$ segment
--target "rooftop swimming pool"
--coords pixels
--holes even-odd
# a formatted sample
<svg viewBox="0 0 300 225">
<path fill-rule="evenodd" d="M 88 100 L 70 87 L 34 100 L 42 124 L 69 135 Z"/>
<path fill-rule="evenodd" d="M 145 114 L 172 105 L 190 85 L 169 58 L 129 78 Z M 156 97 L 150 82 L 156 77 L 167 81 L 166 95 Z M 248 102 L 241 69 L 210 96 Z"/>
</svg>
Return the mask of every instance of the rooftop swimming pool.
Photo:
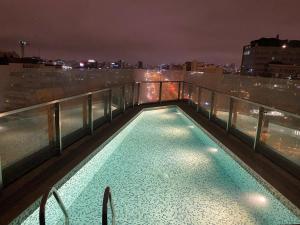
<svg viewBox="0 0 300 225">
<path fill-rule="evenodd" d="M 114 137 L 105 144 L 99 147 L 96 152 L 60 182 L 58 191 L 67 209 L 70 219 L 70 224 L 85 225 L 102 224 L 101 215 L 103 192 L 106 186 L 110 186 L 115 207 L 116 219 L 116 224 L 124 225 L 147 224 L 152 225 L 181 224 L 291 224 L 300 223 L 300 219 L 287 206 L 288 202 L 278 200 L 283 198 L 272 189 L 267 188 L 267 184 L 263 181 L 258 181 L 256 174 L 250 175 L 250 169 L 245 169 L 245 165 L 240 164 L 227 150 L 216 143 L 210 135 L 190 119 L 179 109 L 175 107 L 169 107 L 143 111 Z M 65 224 L 63 215 L 52 195 L 47 203 L 46 210 L 46 224 Z M 15 220 L 12 224 L 39 225 L 37 202 Z"/>
</svg>

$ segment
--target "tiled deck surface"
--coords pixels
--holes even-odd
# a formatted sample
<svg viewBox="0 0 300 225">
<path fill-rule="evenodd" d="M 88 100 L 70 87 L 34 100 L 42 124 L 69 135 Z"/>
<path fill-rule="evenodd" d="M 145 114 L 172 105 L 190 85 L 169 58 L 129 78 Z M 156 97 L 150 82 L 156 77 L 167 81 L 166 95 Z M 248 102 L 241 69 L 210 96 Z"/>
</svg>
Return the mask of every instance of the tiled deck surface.
<svg viewBox="0 0 300 225">
<path fill-rule="evenodd" d="M 262 155 L 254 153 L 250 146 L 245 144 L 232 135 L 228 134 L 222 129 L 208 120 L 200 114 L 195 112 L 195 109 L 191 107 L 186 103 L 182 102 L 171 102 L 160 104 L 152 104 L 135 107 L 134 109 L 129 109 L 124 113 L 116 117 L 111 123 L 107 123 L 94 132 L 94 136 L 87 136 L 64 150 L 63 154 L 58 157 L 54 157 L 16 181 L 0 192 L 0 224 L 7 224 L 12 220 L 52 186 L 56 183 L 89 154 L 118 130 L 128 121 L 132 118 L 143 108 L 148 107 L 167 105 L 177 105 L 221 142 L 263 178 L 272 185 L 292 202 L 300 208 L 300 181 L 274 164 Z"/>
</svg>

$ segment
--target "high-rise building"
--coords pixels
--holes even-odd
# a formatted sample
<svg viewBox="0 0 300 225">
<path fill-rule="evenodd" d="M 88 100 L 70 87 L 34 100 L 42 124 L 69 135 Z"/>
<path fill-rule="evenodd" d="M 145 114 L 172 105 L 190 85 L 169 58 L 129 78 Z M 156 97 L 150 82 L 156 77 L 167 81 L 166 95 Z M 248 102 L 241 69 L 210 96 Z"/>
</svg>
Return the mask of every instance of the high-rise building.
<svg viewBox="0 0 300 225">
<path fill-rule="evenodd" d="M 192 71 L 202 73 L 220 74 L 223 74 L 223 68 L 214 64 L 210 64 L 202 62 L 200 62 L 195 60 L 193 61 L 189 61 L 184 64 L 184 70 L 188 71 Z"/>
<path fill-rule="evenodd" d="M 183 70 L 184 66 L 181 64 L 170 64 L 170 70 Z"/>
<path fill-rule="evenodd" d="M 279 74 L 272 74 L 270 66 L 274 64 L 282 65 L 286 65 L 286 67 L 289 67 L 289 70 L 292 71 L 294 66 L 300 66 L 300 40 L 280 40 L 278 34 L 276 38 L 261 38 L 257 40 L 252 41 L 247 45 L 243 47 L 243 51 L 241 67 L 241 74 L 246 75 L 283 77 Z"/>
<path fill-rule="evenodd" d="M 188 71 L 198 71 L 202 68 L 204 67 L 205 63 L 203 62 L 198 62 L 200 61 L 192 60 L 194 61 L 189 61 L 185 63 L 185 70 Z"/>
<path fill-rule="evenodd" d="M 238 67 L 237 69 L 236 64 L 232 63 L 228 64 L 226 64 L 222 66 L 224 71 L 224 74 L 236 74 L 238 70 Z"/>
</svg>

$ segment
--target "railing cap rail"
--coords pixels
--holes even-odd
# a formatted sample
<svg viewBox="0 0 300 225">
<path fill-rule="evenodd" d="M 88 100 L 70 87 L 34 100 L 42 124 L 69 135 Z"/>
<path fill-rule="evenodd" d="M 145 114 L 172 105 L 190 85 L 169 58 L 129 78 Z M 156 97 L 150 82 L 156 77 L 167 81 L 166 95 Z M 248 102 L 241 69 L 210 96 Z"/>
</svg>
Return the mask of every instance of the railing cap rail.
<svg viewBox="0 0 300 225">
<path fill-rule="evenodd" d="M 106 89 L 96 90 L 98 91 L 93 91 L 77 95 L 69 97 L 67 97 L 55 100 L 50 101 L 43 103 L 38 104 L 26 107 L 13 110 L 5 112 L 1 112 L 0 114 L 0 118 L 6 116 L 16 114 L 22 112 L 28 111 L 34 109 L 40 108 L 43 107 L 57 103 L 64 102 L 70 100 L 76 99 L 82 97 L 88 96 L 89 95 L 103 92 L 108 91 L 112 88 L 104 88 Z"/>
<path fill-rule="evenodd" d="M 231 98 L 242 101 L 242 102 L 246 102 L 250 104 L 256 105 L 256 106 L 265 108 L 266 109 L 277 111 L 279 111 L 285 114 L 296 117 L 296 118 L 300 118 L 300 114 L 295 113 L 281 109 L 276 108 L 272 106 L 268 106 L 261 103 L 260 103 L 243 98 L 231 95 L 227 93 L 220 91 L 214 90 L 210 88 L 204 87 L 200 85 L 193 84 L 185 81 L 182 82 L 184 83 L 198 87 L 202 88 L 200 89 L 205 89 L 210 91 L 213 92 L 225 95 L 230 98 Z"/>
<path fill-rule="evenodd" d="M 239 97 L 228 94 L 221 91 L 214 90 L 210 88 L 204 87 L 200 85 L 196 85 L 185 81 L 176 80 L 170 81 L 172 80 L 168 81 L 144 81 L 128 82 L 121 85 L 115 85 L 108 88 L 100 89 L 102 90 L 93 91 L 81 94 L 69 97 L 67 97 L 43 103 L 30 106 L 0 113 L 0 118 L 6 116 L 15 114 L 43 107 L 57 103 L 75 99 L 77 98 L 84 97 L 89 95 L 103 92 L 108 91 L 115 87 L 123 86 L 127 84 L 131 84 L 152 83 L 179 83 L 181 82 L 208 90 L 213 92 L 222 94 L 234 99 L 253 104 L 259 107 L 264 107 L 265 109 L 276 110 L 274 111 L 279 111 L 285 114 L 296 117 L 296 118 L 300 118 L 300 115 L 295 113 L 269 106 L 263 104 Z"/>
</svg>

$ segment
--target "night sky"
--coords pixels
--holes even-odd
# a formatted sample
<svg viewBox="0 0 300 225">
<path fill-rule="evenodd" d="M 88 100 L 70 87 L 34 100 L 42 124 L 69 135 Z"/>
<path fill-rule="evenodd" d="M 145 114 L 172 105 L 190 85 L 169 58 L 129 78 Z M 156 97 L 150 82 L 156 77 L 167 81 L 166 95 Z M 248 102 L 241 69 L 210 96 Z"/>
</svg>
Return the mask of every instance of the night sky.
<svg viewBox="0 0 300 225">
<path fill-rule="evenodd" d="M 161 63 L 177 63 L 195 59 L 215 63 L 240 63 L 242 47 L 251 40 L 263 37 L 275 37 L 278 33 L 282 39 L 300 39 L 300 0 L 211 0 L 207 1 L 199 0 L 136 0 L 63 0 L 59 1 L 51 0 L 0 0 L 0 50 L 16 50 L 19 54 L 18 40 L 23 39 L 28 40 L 31 44 L 27 49 L 27 56 L 40 55 L 44 58 L 55 59 L 59 58 L 80 60 L 82 59 L 95 58 L 99 60 L 110 60 L 123 59 L 132 63 L 142 59 L 146 63 L 156 64 Z"/>
</svg>

